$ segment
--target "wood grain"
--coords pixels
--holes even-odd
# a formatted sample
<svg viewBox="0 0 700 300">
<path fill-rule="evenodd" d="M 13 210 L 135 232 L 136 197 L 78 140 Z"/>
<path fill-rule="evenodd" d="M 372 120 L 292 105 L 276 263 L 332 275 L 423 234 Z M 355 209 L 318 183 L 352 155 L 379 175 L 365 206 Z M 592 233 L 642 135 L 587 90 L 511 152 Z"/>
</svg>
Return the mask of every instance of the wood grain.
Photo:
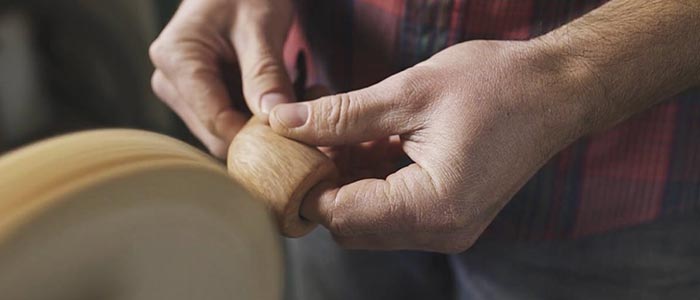
<svg viewBox="0 0 700 300">
<path fill-rule="evenodd" d="M 337 175 L 336 167 L 330 159 L 316 148 L 288 139 L 277 134 L 261 120 L 253 118 L 239 133 L 234 139 L 229 149 L 228 162 L 229 173 L 246 189 L 255 197 L 261 200 L 269 207 L 276 217 L 279 229 L 287 237 L 300 237 L 314 229 L 316 225 L 303 218 L 300 214 L 300 207 L 307 192 L 320 182 L 334 179 Z"/>
<path fill-rule="evenodd" d="M 100 130 L 54 138 L 8 154 L 0 159 L 0 298 L 17 300 L 120 299 L 138 300 L 233 299 L 280 299 L 283 276 L 281 250 L 273 222 L 264 206 L 254 199 L 231 179 L 223 166 L 205 154 L 179 141 L 157 134 L 131 130 Z"/>
</svg>

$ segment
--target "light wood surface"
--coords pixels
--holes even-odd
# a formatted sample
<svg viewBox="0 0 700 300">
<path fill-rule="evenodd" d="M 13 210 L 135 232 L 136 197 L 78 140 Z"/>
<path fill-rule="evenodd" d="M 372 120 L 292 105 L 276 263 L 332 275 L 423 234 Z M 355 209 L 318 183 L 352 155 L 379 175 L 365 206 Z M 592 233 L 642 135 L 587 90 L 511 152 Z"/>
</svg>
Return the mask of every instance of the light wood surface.
<svg viewBox="0 0 700 300">
<path fill-rule="evenodd" d="M 26 300 L 99 299 L 135 300 L 156 299 L 280 299 L 283 274 L 279 241 L 272 221 L 263 205 L 253 199 L 228 176 L 224 167 L 204 154 L 181 142 L 156 134 L 130 130 L 102 130 L 55 138 L 17 151 L 0 158 L 0 299 Z"/>
<path fill-rule="evenodd" d="M 279 230 L 288 237 L 297 237 L 302 236 L 314 229 L 316 225 L 303 218 L 300 214 L 300 208 L 304 197 L 309 190 L 322 181 L 334 179 L 337 175 L 336 167 L 330 159 L 316 148 L 288 139 L 277 134 L 267 125 L 259 119 L 253 118 L 238 134 L 234 139 L 229 149 L 228 160 L 229 173 L 245 188 L 255 197 L 264 202 L 271 210 L 276 217 Z"/>
</svg>

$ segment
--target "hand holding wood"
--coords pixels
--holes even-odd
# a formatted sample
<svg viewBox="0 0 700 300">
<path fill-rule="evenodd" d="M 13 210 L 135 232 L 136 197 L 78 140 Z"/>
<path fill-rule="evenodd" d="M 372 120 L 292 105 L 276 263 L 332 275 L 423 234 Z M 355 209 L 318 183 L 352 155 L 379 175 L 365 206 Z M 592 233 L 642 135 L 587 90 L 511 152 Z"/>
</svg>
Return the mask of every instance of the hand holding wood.
<svg viewBox="0 0 700 300">
<path fill-rule="evenodd" d="M 249 192 L 268 206 L 275 216 L 281 233 L 289 237 L 301 237 L 315 228 L 315 224 L 303 218 L 300 214 L 300 208 L 303 200 L 308 191 L 322 181 L 332 179 L 338 174 L 335 165 L 327 156 L 315 148 L 284 137 L 277 134 L 260 119 L 253 118 L 237 135 L 230 146 L 228 156 L 228 165 L 229 173 Z"/>
</svg>

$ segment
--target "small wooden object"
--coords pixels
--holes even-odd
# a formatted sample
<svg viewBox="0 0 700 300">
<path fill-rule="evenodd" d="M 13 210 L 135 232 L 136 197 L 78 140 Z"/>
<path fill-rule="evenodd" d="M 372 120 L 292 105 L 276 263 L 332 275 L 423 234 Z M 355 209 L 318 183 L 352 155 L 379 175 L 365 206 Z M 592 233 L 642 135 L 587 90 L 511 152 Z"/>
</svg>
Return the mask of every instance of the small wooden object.
<svg viewBox="0 0 700 300">
<path fill-rule="evenodd" d="M 277 134 L 267 125 L 259 119 L 253 118 L 239 133 L 233 141 L 230 147 L 228 157 L 228 165 L 229 173 L 247 190 L 255 197 L 266 203 L 276 217 L 279 228 L 282 234 L 291 237 L 301 237 L 315 228 L 315 224 L 303 218 L 300 214 L 300 208 L 306 193 L 319 183 L 325 180 L 332 180 L 337 174 L 335 165 L 328 157 L 316 148 L 286 138 Z"/>
</svg>

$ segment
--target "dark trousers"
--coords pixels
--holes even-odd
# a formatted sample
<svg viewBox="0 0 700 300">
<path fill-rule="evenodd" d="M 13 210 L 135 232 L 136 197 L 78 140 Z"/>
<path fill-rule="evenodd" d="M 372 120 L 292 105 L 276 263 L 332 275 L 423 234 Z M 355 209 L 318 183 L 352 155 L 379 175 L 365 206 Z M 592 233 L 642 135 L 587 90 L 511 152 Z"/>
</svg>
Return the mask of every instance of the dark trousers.
<svg viewBox="0 0 700 300">
<path fill-rule="evenodd" d="M 319 229 L 309 236 L 298 240 L 287 240 L 287 300 L 342 299 L 607 299 L 700 299 L 700 214 L 663 220 L 618 231 L 576 240 L 527 242 L 482 239 L 466 253 L 450 256 L 430 253 L 350 251 L 339 249 L 325 230 Z"/>
</svg>

